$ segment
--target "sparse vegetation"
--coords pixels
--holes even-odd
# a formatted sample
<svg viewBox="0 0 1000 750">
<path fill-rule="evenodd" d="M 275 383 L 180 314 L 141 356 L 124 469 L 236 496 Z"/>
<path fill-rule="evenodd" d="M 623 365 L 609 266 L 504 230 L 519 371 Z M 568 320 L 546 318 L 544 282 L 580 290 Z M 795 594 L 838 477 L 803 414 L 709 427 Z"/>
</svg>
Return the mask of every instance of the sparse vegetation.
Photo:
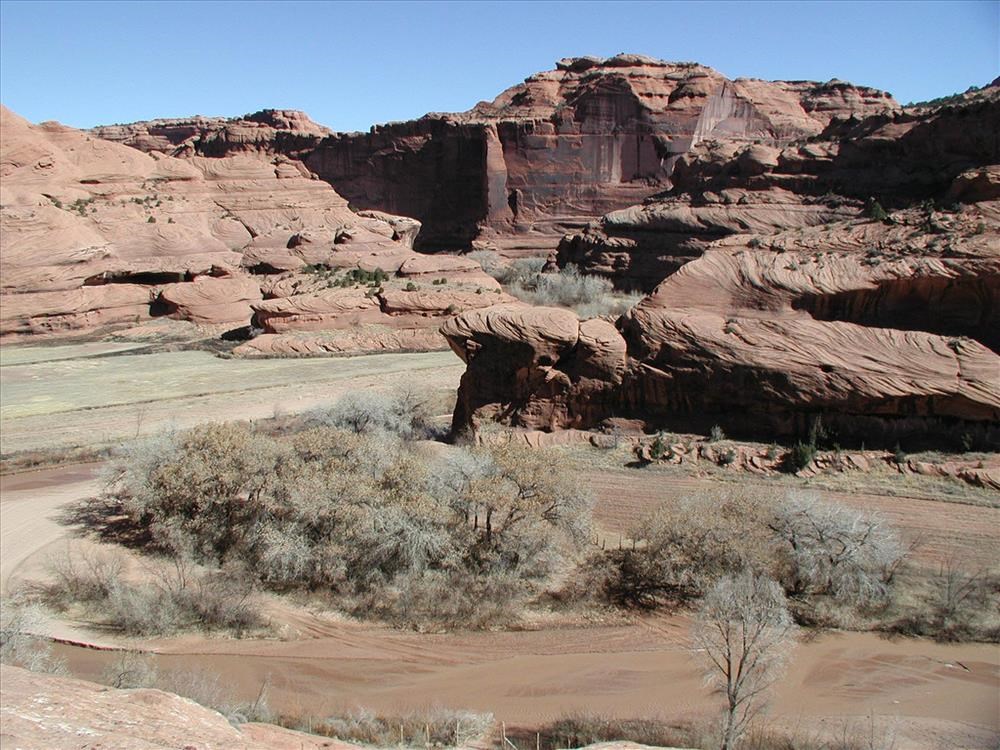
<svg viewBox="0 0 1000 750">
<path fill-rule="evenodd" d="M 620 315 L 633 306 L 641 299 L 642 295 L 616 292 L 611 281 L 603 277 L 582 274 L 576 266 L 570 264 L 557 272 L 543 273 L 546 262 L 545 258 L 521 258 L 504 263 L 497 254 L 491 251 L 475 251 L 468 256 L 480 263 L 483 269 L 506 287 L 510 294 L 534 305 L 566 307 L 572 309 L 583 318 Z"/>
<path fill-rule="evenodd" d="M 231 568 L 224 571 L 202 571 L 194 565 L 187 550 L 174 554 L 170 560 L 150 563 L 136 582 L 125 577 L 121 558 L 113 553 L 93 552 L 70 548 L 50 563 L 51 582 L 39 586 L 42 602 L 59 611 L 81 606 L 91 618 L 102 622 L 126 635 L 138 636 L 167 634 L 192 627 L 233 632 L 238 635 L 264 626 L 251 578 Z"/>
<path fill-rule="evenodd" d="M 42 610 L 36 605 L 21 598 L 0 601 L 0 663 L 9 664 L 27 669 L 31 671 L 58 674 L 66 673 L 65 662 L 52 656 L 51 641 L 39 635 L 44 618 Z"/>
<path fill-rule="evenodd" d="M 878 200 L 874 199 L 869 199 L 865 206 L 864 212 L 866 217 L 876 221 L 890 223 L 891 219 L 889 215 Z"/>
<path fill-rule="evenodd" d="M 401 716 L 384 716 L 362 707 L 343 715 L 320 718 L 278 717 L 277 723 L 290 728 L 347 742 L 359 743 L 376 747 L 466 747 L 490 733 L 495 725 L 492 714 L 441 708 L 411 713 Z"/>
<path fill-rule="evenodd" d="M 887 606 L 904 553 L 897 534 L 879 515 L 820 502 L 810 497 L 775 497 L 733 486 L 711 493 L 693 495 L 642 520 L 630 534 L 634 547 L 603 552 L 592 558 L 584 575 L 583 589 L 596 592 L 617 606 L 646 609 L 687 606 L 705 594 L 720 578 L 748 571 L 776 579 L 795 603 L 796 615 L 805 622 L 816 605 L 828 602 L 844 611 L 882 612 Z"/>
<path fill-rule="evenodd" d="M 964 95 L 979 91 L 980 87 L 973 85 L 966 89 L 965 92 L 947 95 L 928 100 L 916 102 L 910 102 L 904 105 L 905 108 L 931 108 L 944 106 L 964 102 Z"/>
<path fill-rule="evenodd" d="M 98 507 L 87 510 L 88 522 L 106 537 L 167 558 L 150 583 L 130 587 L 91 562 L 62 576 L 49 595 L 52 600 L 92 602 L 125 632 L 165 631 L 191 625 L 244 630 L 254 625 L 237 617 L 256 584 L 277 591 L 323 591 L 351 613 L 405 624 L 484 625 L 516 619 L 518 610 L 560 566 L 574 559 L 589 534 L 590 500 L 545 454 L 515 445 L 455 449 L 434 461 L 418 455 L 405 439 L 418 433 L 419 420 L 400 407 L 406 401 L 354 396 L 311 418 L 316 426 L 286 438 L 270 437 L 242 424 L 206 426 L 133 444 L 113 462 L 110 490 Z M 136 611 L 148 612 L 155 622 L 134 621 Z M 192 576 L 192 562 L 204 572 Z"/>
<path fill-rule="evenodd" d="M 786 456 L 785 465 L 787 470 L 793 474 L 808 467 L 813 461 L 817 453 L 817 447 L 813 444 L 799 441 L 794 444 L 792 448 Z"/>
</svg>

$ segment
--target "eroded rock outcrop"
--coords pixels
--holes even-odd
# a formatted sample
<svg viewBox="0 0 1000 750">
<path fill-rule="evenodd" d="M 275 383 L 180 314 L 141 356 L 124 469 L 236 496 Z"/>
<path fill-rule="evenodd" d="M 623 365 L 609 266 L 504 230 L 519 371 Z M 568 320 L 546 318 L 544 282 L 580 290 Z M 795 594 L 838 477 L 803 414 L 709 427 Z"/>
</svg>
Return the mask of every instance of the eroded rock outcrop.
<svg viewBox="0 0 1000 750">
<path fill-rule="evenodd" d="M 638 286 L 648 291 L 669 274 L 700 255 L 711 242 L 732 234 L 769 234 L 783 230 L 819 227 L 829 222 L 861 215 L 866 205 L 892 210 L 928 200 L 950 203 L 996 200 L 998 180 L 995 165 L 1000 163 L 1000 87 L 988 87 L 956 104 L 936 109 L 875 114 L 869 117 L 834 120 L 819 134 L 784 145 L 716 139 L 702 141 L 677 160 L 669 192 L 647 199 L 643 204 L 610 213 L 581 232 L 565 237 L 558 247 L 558 265 L 573 263 L 584 269 L 610 276 L 625 286 Z"/>
<path fill-rule="evenodd" d="M 119 128 L 129 138 L 152 139 L 149 154 L 53 123 L 34 125 L 3 109 L 0 217 L 3 251 L 0 261 L 0 335 L 51 334 L 132 325 L 163 316 L 189 321 L 211 334 L 255 324 L 264 335 L 240 348 L 240 353 L 278 355 L 286 343 L 292 354 L 445 347 L 436 330 L 441 318 L 505 300 L 495 280 L 466 258 L 421 256 L 412 249 L 421 224 L 413 219 L 371 211 L 355 214 L 332 188 L 285 155 L 269 151 L 285 132 L 326 134 L 289 113 L 274 113 L 247 130 L 227 129 L 223 148 L 179 144 L 172 157 L 158 150 L 178 134 L 173 130 Z M 329 332 L 373 326 L 337 338 L 331 349 Z M 319 340 L 310 342 L 304 333 L 318 334 Z M 217 157 L 201 155 L 213 151 L 227 154 Z"/>
<path fill-rule="evenodd" d="M 469 364 L 461 385 L 454 427 L 458 431 L 497 419 L 527 429 L 598 428 L 605 419 L 639 419 L 648 428 L 705 431 L 715 423 L 734 435 L 804 436 L 818 416 L 837 439 L 873 443 L 964 438 L 995 446 L 1000 441 L 1000 204 L 983 202 L 958 212 L 939 213 L 924 208 L 898 213 L 896 224 L 868 220 L 841 221 L 815 233 L 810 229 L 717 242 L 701 258 L 686 264 L 614 325 L 602 321 L 575 321 L 575 315 L 535 309 L 498 309 L 460 316 L 441 328 L 453 348 Z M 950 242 L 932 248 L 935 239 L 917 228 L 924 243 L 907 243 L 916 228 L 930 220 L 948 227 Z M 856 244 L 877 249 L 871 255 L 857 251 Z M 599 324 L 598 336 L 584 333 Z"/>
<path fill-rule="evenodd" d="M 200 118 L 97 128 L 94 133 L 149 151 L 218 155 L 251 151 L 291 156 L 328 182 L 356 208 L 377 209 L 418 218 L 425 226 L 419 242 L 426 249 L 463 248 L 479 238 L 526 252 L 553 248 L 564 232 L 608 211 L 628 206 L 669 186 L 676 161 L 700 143 L 718 140 L 732 144 L 764 143 L 777 145 L 822 133 L 834 120 L 899 112 L 899 106 L 884 92 L 839 81 L 824 83 L 728 79 L 710 68 L 693 63 L 672 63 L 637 55 L 621 54 L 611 58 L 569 58 L 462 114 L 432 113 L 418 120 L 374 126 L 369 133 L 327 133 L 299 113 L 267 111 L 231 120 Z"/>
<path fill-rule="evenodd" d="M 263 750 L 351 750 L 355 745 L 284 729 L 274 725 L 251 723 L 234 726 L 221 714 L 180 696 L 153 689 L 120 690 L 77 679 L 34 673 L 8 664 L 0 667 L 2 687 L 2 706 L 0 710 L 0 740 L 5 748 L 45 748 L 52 750 L 113 747 L 119 750 L 148 750 L 185 748 Z"/>
</svg>

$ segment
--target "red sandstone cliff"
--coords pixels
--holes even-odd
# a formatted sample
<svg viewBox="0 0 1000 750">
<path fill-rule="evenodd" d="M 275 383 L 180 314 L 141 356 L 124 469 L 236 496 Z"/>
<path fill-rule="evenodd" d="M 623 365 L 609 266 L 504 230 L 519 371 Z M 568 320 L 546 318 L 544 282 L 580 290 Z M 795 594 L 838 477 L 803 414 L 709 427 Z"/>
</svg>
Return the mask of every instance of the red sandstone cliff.
<svg viewBox="0 0 1000 750">
<path fill-rule="evenodd" d="M 171 153 L 181 149 L 212 156 L 252 150 L 298 158 L 356 207 L 415 217 L 423 223 L 420 245 L 425 249 L 464 248 L 478 238 L 528 250 L 553 248 L 565 230 L 579 227 L 596 216 L 637 202 L 669 186 L 676 161 L 704 140 L 778 145 L 819 134 L 835 120 L 899 112 L 899 106 L 884 92 L 840 82 L 769 82 L 746 79 L 729 80 L 712 69 L 692 63 L 671 63 L 624 53 L 612 58 L 572 58 L 560 61 L 554 70 L 541 73 L 462 114 L 430 114 L 418 120 L 374 126 L 369 133 L 328 134 L 299 113 L 267 111 L 232 120 L 201 118 L 98 128 L 94 134 L 140 148 Z"/>
<path fill-rule="evenodd" d="M 578 321 L 568 311 L 496 309 L 458 316 L 441 329 L 467 365 L 454 417 L 457 431 L 495 418 L 532 429 L 593 428 L 616 416 L 638 420 L 651 429 L 707 429 L 717 423 L 733 434 L 803 436 L 819 417 L 841 441 L 892 444 L 898 440 L 1000 445 L 1000 198 L 1000 90 L 994 87 L 943 107 L 832 124 L 810 141 L 783 146 L 705 140 L 677 161 L 673 190 L 607 216 L 559 245 L 558 260 L 654 289 L 635 309 L 617 321 Z M 878 197 L 890 211 L 869 201 L 865 197 Z"/>
<path fill-rule="evenodd" d="M 208 328 L 185 327 L 194 336 L 248 328 L 252 320 L 265 332 L 241 348 L 244 354 L 271 354 L 442 348 L 436 318 L 505 300 L 496 282 L 468 259 L 420 256 L 411 249 L 420 222 L 376 212 L 355 213 L 328 184 L 312 177 L 302 163 L 258 148 L 276 142 L 274 122 L 300 122 L 291 117 L 239 131 L 246 152 L 211 158 L 183 146 L 171 157 L 152 149 L 148 154 L 56 123 L 32 124 L 6 109 L 0 109 L 0 246 L 0 336 L 70 333 L 148 323 L 155 318 L 170 317 Z M 360 274 L 382 270 L 381 284 L 345 283 L 352 272 Z M 337 333 L 315 335 L 317 328 Z"/>
</svg>

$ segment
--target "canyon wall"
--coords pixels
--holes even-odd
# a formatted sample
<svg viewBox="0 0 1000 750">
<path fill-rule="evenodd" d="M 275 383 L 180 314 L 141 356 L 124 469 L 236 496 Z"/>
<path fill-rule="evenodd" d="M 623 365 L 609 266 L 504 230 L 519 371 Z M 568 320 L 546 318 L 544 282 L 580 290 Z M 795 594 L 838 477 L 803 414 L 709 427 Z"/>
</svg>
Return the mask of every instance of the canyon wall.
<svg viewBox="0 0 1000 750">
<path fill-rule="evenodd" d="M 840 82 L 769 82 L 747 79 L 728 80 L 715 70 L 693 63 L 672 63 L 624 53 L 611 58 L 570 58 L 462 114 L 430 114 L 418 120 L 374 126 L 369 133 L 328 133 L 299 113 L 268 111 L 232 120 L 197 118 L 97 128 L 94 134 L 146 150 L 173 151 L 185 149 L 212 156 L 255 149 L 300 159 L 358 209 L 375 209 L 414 217 L 422 222 L 421 250 L 461 249 L 480 239 L 513 253 L 553 249 L 562 235 L 611 210 L 628 206 L 669 187 L 677 160 L 703 141 L 780 144 L 819 134 L 836 120 L 899 112 L 899 106 L 884 92 Z"/>
<path fill-rule="evenodd" d="M 4 108 L 0 110 L 0 179 L 0 337 L 81 334 L 110 329 L 129 336 L 236 337 L 260 333 L 237 351 L 247 355 L 297 354 L 444 348 L 436 329 L 441 319 L 460 311 L 507 300 L 495 280 L 470 259 L 418 255 L 412 247 L 421 227 L 418 221 L 377 212 L 354 212 L 328 184 L 314 177 L 301 162 L 267 150 L 275 143 L 291 142 L 291 135 L 276 137 L 274 124 L 302 123 L 293 117 L 227 130 L 225 156 L 204 156 L 214 148 L 170 147 L 175 156 L 161 153 L 179 134 L 148 127 L 140 136 L 157 145 L 147 153 L 54 123 L 34 125 Z M 237 133 L 245 148 L 236 152 Z"/>
<path fill-rule="evenodd" d="M 832 124 L 808 141 L 787 146 L 705 141 L 677 160 L 674 189 L 611 213 L 561 243 L 556 258 L 652 292 L 621 319 L 580 321 L 567 310 L 488 310 L 462 315 L 441 328 L 455 352 L 467 362 L 455 412 L 456 433 L 494 420 L 529 429 L 612 428 L 623 418 L 646 430 L 708 431 L 714 424 L 737 436 L 804 439 L 819 420 L 840 444 L 999 448 L 1000 437 L 1000 88 L 990 87 L 946 106 Z"/>
</svg>

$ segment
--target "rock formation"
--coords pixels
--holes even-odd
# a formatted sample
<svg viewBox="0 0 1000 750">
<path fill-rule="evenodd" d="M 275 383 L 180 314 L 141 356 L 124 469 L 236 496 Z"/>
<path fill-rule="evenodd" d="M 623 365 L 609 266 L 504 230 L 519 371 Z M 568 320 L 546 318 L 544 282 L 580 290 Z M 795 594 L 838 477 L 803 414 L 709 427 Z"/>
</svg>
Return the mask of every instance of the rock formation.
<svg viewBox="0 0 1000 750">
<path fill-rule="evenodd" d="M 866 203 L 876 199 L 881 207 L 892 210 L 926 200 L 973 202 L 997 197 L 994 173 L 979 168 L 1000 163 L 1000 87 L 990 87 L 953 105 L 937 109 L 879 114 L 868 118 L 832 121 L 819 135 L 784 146 L 717 140 L 701 142 L 678 160 L 672 175 L 673 189 L 636 206 L 610 213 L 582 232 L 565 237 L 558 249 L 558 264 L 574 263 L 586 270 L 611 276 L 622 284 L 651 290 L 660 280 L 700 254 L 713 241 L 730 234 L 767 234 L 785 229 L 812 227 L 860 215 Z"/>
<path fill-rule="evenodd" d="M 570 58 L 462 114 L 430 114 L 418 120 L 374 126 L 369 133 L 327 134 L 300 113 L 266 111 L 231 120 L 204 118 L 165 120 L 95 129 L 94 134 L 150 151 L 220 155 L 251 150 L 301 159 L 311 171 L 332 184 L 355 208 L 374 209 L 415 217 L 423 223 L 420 245 L 425 249 L 463 248 L 480 238 L 512 251 L 551 250 L 565 231 L 611 210 L 628 206 L 669 186 L 675 163 L 700 142 L 719 141 L 732 144 L 763 143 L 776 146 L 823 132 L 835 120 L 897 113 L 900 107 L 884 92 L 837 81 L 825 83 L 728 79 L 712 69 L 693 63 L 671 63 L 626 53 L 611 58 Z"/>
<path fill-rule="evenodd" d="M 467 362 L 455 414 L 456 432 L 492 419 L 531 429 L 593 428 L 614 417 L 638 420 L 648 429 L 707 431 L 715 423 L 734 435 L 805 436 L 818 417 L 836 441 L 881 444 L 953 441 L 997 446 L 1000 438 L 1000 222 L 1000 201 L 986 201 L 943 212 L 927 207 L 895 212 L 892 225 L 871 219 L 853 219 L 817 228 L 725 238 L 658 285 L 654 292 L 617 322 L 583 321 L 567 310 L 498 308 L 463 314 L 441 328 L 455 352 Z M 929 233 L 927 226 L 942 226 L 943 235 Z M 990 178 L 963 179 L 975 185 Z"/>
<path fill-rule="evenodd" d="M 556 257 L 654 291 L 615 324 L 602 323 L 598 346 L 590 327 L 560 310 L 558 327 L 545 322 L 555 311 L 494 309 L 449 321 L 442 329 L 456 353 L 468 363 L 455 414 L 456 432 L 493 419 L 532 429 L 594 428 L 612 418 L 633 419 L 649 429 L 706 430 L 719 423 L 729 434 L 804 438 L 818 421 L 841 444 L 948 444 L 957 449 L 1000 446 L 1000 134 L 1000 88 L 991 87 L 942 107 L 831 124 L 814 139 L 787 146 L 705 142 L 677 161 L 672 191 L 605 216 L 599 224 L 562 242 Z M 539 337 L 537 321 L 560 336 Z"/>
<path fill-rule="evenodd" d="M 497 283 L 472 262 L 460 258 L 419 256 L 411 247 L 421 227 L 418 221 L 377 212 L 354 213 L 333 189 L 287 155 L 267 153 L 259 144 L 286 144 L 277 125 L 310 129 L 289 113 L 273 113 L 252 128 L 227 130 L 225 156 L 196 155 L 212 149 L 179 149 L 180 156 L 146 153 L 53 123 L 32 125 L 4 108 L 0 122 L 2 143 L 0 214 L 3 254 L 0 263 L 0 336 L 69 332 L 130 325 L 165 316 L 195 323 L 214 333 L 256 325 L 265 335 L 241 348 L 244 354 L 282 354 L 281 341 L 267 336 L 323 329 L 353 329 L 353 337 L 341 337 L 333 348 L 297 335 L 290 351 L 297 353 L 443 347 L 434 318 L 502 301 Z M 247 145 L 245 153 L 230 154 L 236 141 Z M 156 146 L 169 136 L 154 130 Z M 367 284 L 377 271 L 378 285 Z M 356 330 L 362 322 L 374 330 Z"/>
<path fill-rule="evenodd" d="M 4 664 L 0 669 L 2 688 L 2 706 L 0 710 L 0 745 L 12 748 L 45 748 L 49 750 L 75 750 L 79 748 L 115 748 L 119 750 L 148 750 L 185 748 L 261 750 L 349 750 L 358 746 L 334 740 L 285 729 L 270 724 L 250 723 L 234 726 L 221 714 L 180 696 L 152 689 L 117 690 L 81 680 L 31 672 Z"/>
</svg>

